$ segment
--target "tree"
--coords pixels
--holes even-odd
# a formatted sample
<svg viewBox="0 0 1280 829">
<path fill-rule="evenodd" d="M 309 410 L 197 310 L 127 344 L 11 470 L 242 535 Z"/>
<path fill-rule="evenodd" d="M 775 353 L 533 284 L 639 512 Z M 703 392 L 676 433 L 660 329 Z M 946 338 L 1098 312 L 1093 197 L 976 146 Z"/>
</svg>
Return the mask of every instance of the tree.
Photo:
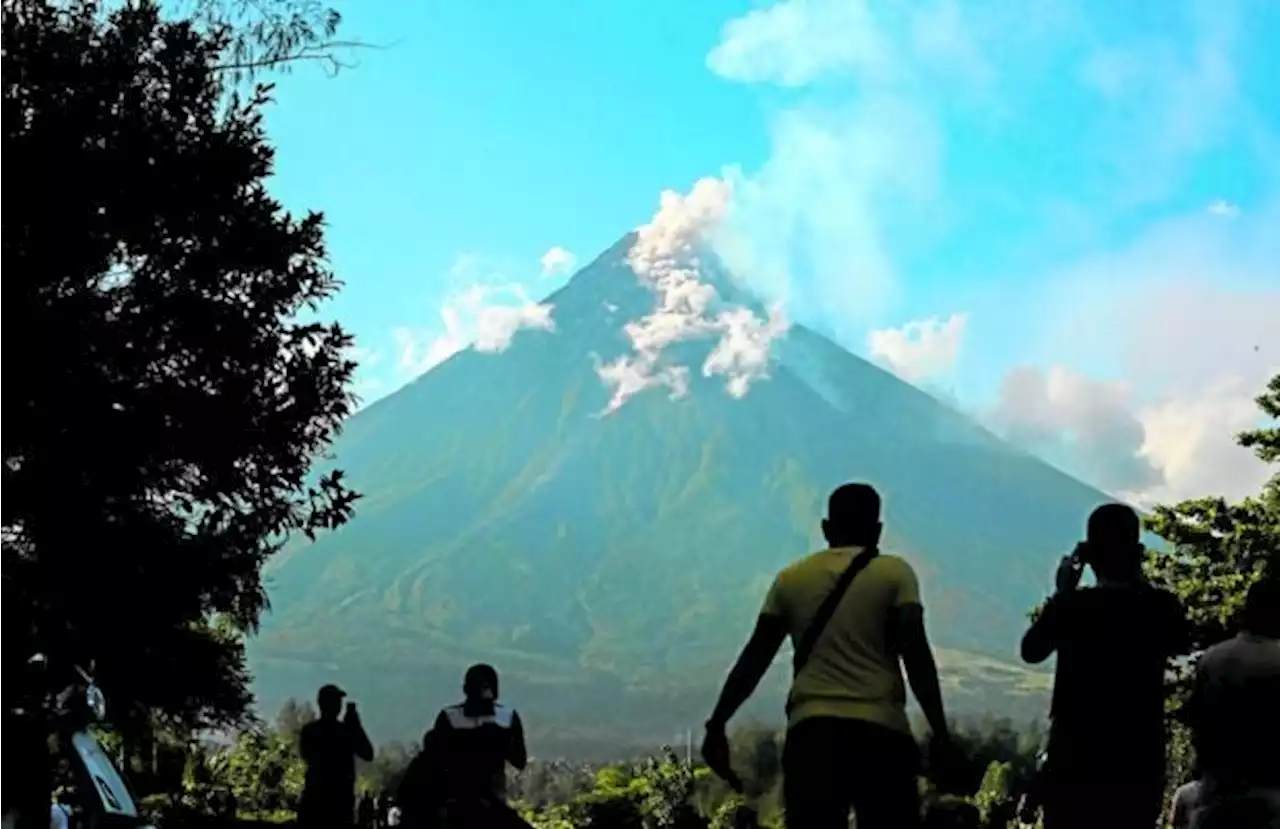
<svg viewBox="0 0 1280 829">
<path fill-rule="evenodd" d="M 309 701 L 301 702 L 293 698 L 288 698 L 275 718 L 275 731 L 286 736 L 296 743 L 304 726 L 317 719 L 317 713 L 314 707 Z"/>
<path fill-rule="evenodd" d="M 1147 569 L 1150 580 L 1176 593 L 1184 603 L 1193 628 L 1193 651 L 1199 651 L 1230 636 L 1247 590 L 1265 574 L 1280 575 L 1276 560 L 1280 546 L 1280 472 L 1272 475 L 1260 494 L 1232 505 L 1220 497 L 1205 497 L 1155 509 L 1147 519 L 1147 528 L 1169 542 L 1170 551 L 1148 558 Z M 1268 465 L 1280 462 L 1280 428 L 1269 426 L 1239 434 L 1239 445 L 1253 450 Z M 1171 722 L 1169 785 L 1177 785 L 1185 779 L 1190 767 L 1189 740 L 1174 718 Z M 1280 419 L 1280 374 L 1272 378 L 1265 392 L 1256 399 L 1261 410 L 1273 420 Z M 1170 712 L 1175 714 L 1185 696 L 1191 665 L 1184 661 L 1173 674 Z"/>
<path fill-rule="evenodd" d="M 298 62 L 318 63 L 332 75 L 349 65 L 350 53 L 370 46 L 357 40 L 341 40 L 336 37 L 342 21 L 340 13 L 320 0 L 176 0 L 174 6 L 181 16 L 191 21 L 206 33 L 225 38 L 225 43 L 217 69 L 228 74 L 233 83 L 248 79 L 267 71 L 286 72 Z"/>
<path fill-rule="evenodd" d="M 305 767 L 294 743 L 287 735 L 268 730 L 252 729 L 240 733 L 227 758 L 227 778 L 235 798 L 242 808 L 259 814 L 271 812 L 295 810 L 305 781 Z"/>
<path fill-rule="evenodd" d="M 338 527 L 350 517 L 356 497 L 336 469 L 314 470 L 352 408 L 350 337 L 340 326 L 313 321 L 320 306 L 341 284 L 327 266 L 321 215 L 292 216 L 267 194 L 273 156 L 261 120 L 271 89 L 261 85 L 245 98 L 229 90 L 221 66 L 231 35 L 163 19 L 154 3 L 143 0 L 106 12 L 94 1 L 3 0 L 3 119 L 7 201 L 3 245 L 6 264 L 3 549 L 7 624 L 27 640 L 4 654 L 19 659 L 38 646 L 57 664 L 93 662 L 116 717 L 137 731 L 158 718 L 189 729 L 241 722 L 251 701 L 242 645 L 266 605 L 260 567 L 291 535 Z"/>
</svg>

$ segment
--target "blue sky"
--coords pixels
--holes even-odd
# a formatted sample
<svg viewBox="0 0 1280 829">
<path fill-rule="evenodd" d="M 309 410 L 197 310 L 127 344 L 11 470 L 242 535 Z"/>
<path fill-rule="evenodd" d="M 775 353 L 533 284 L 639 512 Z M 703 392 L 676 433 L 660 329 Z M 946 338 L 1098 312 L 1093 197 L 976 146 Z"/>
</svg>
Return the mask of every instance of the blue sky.
<svg viewBox="0 0 1280 829">
<path fill-rule="evenodd" d="M 1280 29 L 1280 6 L 1266 0 L 1105 4 L 1044 0 L 980 3 L 852 0 L 576 2 L 402 0 L 343 5 L 345 36 L 379 44 L 334 78 L 306 66 L 280 81 L 268 128 L 279 149 L 275 190 L 289 208 L 325 211 L 334 266 L 348 284 L 331 311 L 355 332 L 367 362 L 360 378 L 367 397 L 385 394 L 476 333 L 467 320 L 486 302 L 524 303 L 547 294 L 566 274 L 543 275 L 540 258 L 557 246 L 584 264 L 625 232 L 652 219 L 663 190 L 685 193 L 703 176 L 733 183 L 730 263 L 765 295 L 785 299 L 789 317 L 819 329 L 1111 490 L 1158 498 L 1256 485 L 1262 473 L 1224 437 L 1254 417 L 1249 398 L 1280 362 L 1280 259 L 1280 55 L 1266 40 Z"/>
</svg>

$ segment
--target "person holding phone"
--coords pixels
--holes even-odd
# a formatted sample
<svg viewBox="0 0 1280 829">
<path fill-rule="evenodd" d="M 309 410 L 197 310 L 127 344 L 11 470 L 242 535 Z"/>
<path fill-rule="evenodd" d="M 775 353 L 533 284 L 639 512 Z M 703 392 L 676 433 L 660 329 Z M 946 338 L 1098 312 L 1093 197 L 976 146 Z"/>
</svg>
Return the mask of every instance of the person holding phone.
<svg viewBox="0 0 1280 829">
<path fill-rule="evenodd" d="M 1124 504 L 1104 504 L 1087 519 L 1086 539 L 1058 563 L 1055 591 L 1022 639 L 1021 656 L 1035 665 L 1058 653 L 1050 715 L 1051 721 L 1042 791 L 1045 829 L 1150 829 L 1161 816 L 1165 778 L 1164 678 L 1168 660 L 1190 650 L 1190 630 L 1182 604 L 1172 593 L 1150 585 L 1141 574 L 1145 553 L 1138 514 Z M 1096 587 L 1078 588 L 1085 565 L 1094 571 Z"/>
<path fill-rule="evenodd" d="M 305 725 L 299 736 L 300 753 L 306 765 L 304 789 L 298 808 L 298 826 L 304 829 L 311 827 L 351 827 L 354 820 L 355 805 L 356 759 L 371 761 L 374 755 L 373 747 L 363 728 L 355 702 L 347 702 L 345 716 L 339 719 L 346 693 L 336 685 L 328 684 L 320 689 L 317 698 L 319 718 Z"/>
</svg>

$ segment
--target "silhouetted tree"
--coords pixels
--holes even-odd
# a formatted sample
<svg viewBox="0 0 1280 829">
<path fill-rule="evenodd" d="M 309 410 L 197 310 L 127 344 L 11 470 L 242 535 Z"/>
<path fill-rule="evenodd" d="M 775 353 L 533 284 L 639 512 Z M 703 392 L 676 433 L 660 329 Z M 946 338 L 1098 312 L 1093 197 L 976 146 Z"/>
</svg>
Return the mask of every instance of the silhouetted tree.
<svg viewBox="0 0 1280 829">
<path fill-rule="evenodd" d="M 117 718 L 144 724 L 155 714 L 190 728 L 238 721 L 250 702 L 241 636 L 254 629 L 266 602 L 259 569 L 291 534 L 337 527 L 350 517 L 355 498 L 336 469 L 317 475 L 312 469 L 351 410 L 349 336 L 340 327 L 313 321 L 318 305 L 340 286 L 326 264 L 322 217 L 287 214 L 265 189 L 274 156 L 261 122 L 270 87 L 259 87 L 246 99 L 227 92 L 221 65 L 230 34 L 204 32 L 188 22 L 164 22 L 153 2 L 130 2 L 107 13 L 93 1 L 3 0 L 3 100 L 5 216 L 3 566 L 15 602 L 6 594 L 6 620 L 59 662 L 94 662 Z"/>
<path fill-rule="evenodd" d="M 317 713 L 313 705 L 308 701 L 300 702 L 293 698 L 288 698 L 275 718 L 275 731 L 286 736 L 296 743 L 304 726 L 317 718 Z"/>
</svg>

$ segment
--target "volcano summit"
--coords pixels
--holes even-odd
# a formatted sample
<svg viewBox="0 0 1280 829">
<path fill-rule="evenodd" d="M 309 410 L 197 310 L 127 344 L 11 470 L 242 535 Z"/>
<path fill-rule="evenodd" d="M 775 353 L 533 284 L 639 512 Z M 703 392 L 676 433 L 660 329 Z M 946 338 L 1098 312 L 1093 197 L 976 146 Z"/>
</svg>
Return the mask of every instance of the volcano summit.
<svg viewBox="0 0 1280 829">
<path fill-rule="evenodd" d="M 911 559 L 919 574 L 951 708 L 1039 712 L 1047 677 L 1014 664 L 1026 613 L 1044 594 L 1055 556 L 1070 549 L 1103 493 L 1002 442 L 956 410 L 757 301 L 695 243 L 698 215 L 653 223 L 622 239 L 546 300 L 551 322 L 516 332 L 501 354 L 469 347 L 353 417 L 335 448 L 337 463 L 364 497 L 351 523 L 311 544 L 291 544 L 267 570 L 273 611 L 250 650 L 264 709 L 336 680 L 360 699 L 377 738 L 416 739 L 434 709 L 456 694 L 464 666 L 489 660 L 504 673 L 504 693 L 526 716 L 535 752 L 579 751 L 584 746 L 661 741 L 701 720 L 778 567 L 816 548 L 823 501 L 832 487 L 847 480 L 871 481 L 885 498 L 885 548 Z M 758 712 L 778 719 L 785 666 L 780 658 L 773 695 Z"/>
</svg>

